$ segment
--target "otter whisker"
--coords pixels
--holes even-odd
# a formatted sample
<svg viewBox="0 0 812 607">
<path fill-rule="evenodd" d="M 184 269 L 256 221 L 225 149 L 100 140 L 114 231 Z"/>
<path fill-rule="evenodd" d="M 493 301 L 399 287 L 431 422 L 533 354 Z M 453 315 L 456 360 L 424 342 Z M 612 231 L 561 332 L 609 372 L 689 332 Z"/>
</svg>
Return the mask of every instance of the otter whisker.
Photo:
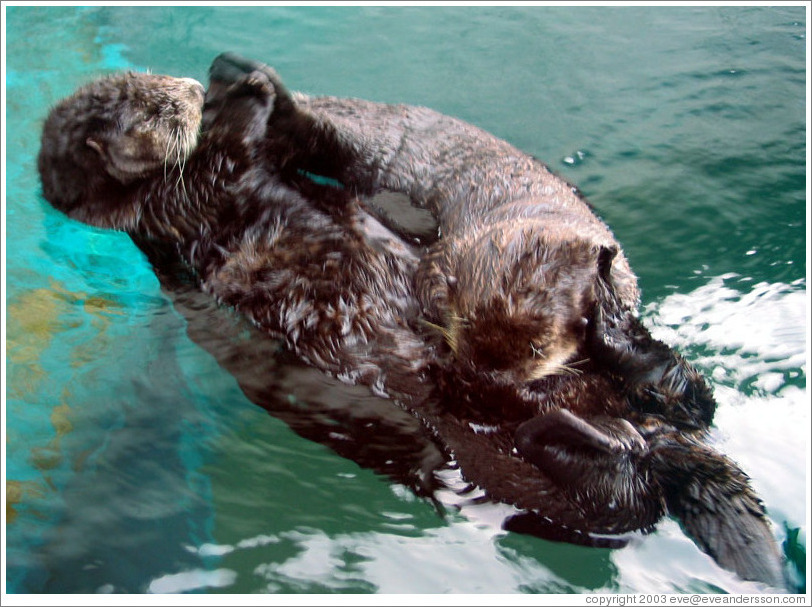
<svg viewBox="0 0 812 607">
<path fill-rule="evenodd" d="M 444 335 L 448 333 L 448 329 L 442 326 L 435 323 L 422 318 L 418 319 L 418 321 L 421 324 L 437 331 Z"/>
<path fill-rule="evenodd" d="M 440 333 L 455 355 L 458 347 L 458 339 L 453 329 L 447 328 L 422 318 L 420 318 L 418 322 Z"/>
<path fill-rule="evenodd" d="M 582 360 L 558 364 L 554 366 L 552 373 L 555 374 L 571 376 L 578 376 L 583 375 L 584 371 L 575 367 L 577 365 L 585 363 L 589 361 L 589 359 L 582 359 Z"/>
<path fill-rule="evenodd" d="M 467 326 L 471 323 L 470 322 L 467 318 L 454 314 L 453 314 L 449 316 L 449 319 L 454 322 L 461 326 Z"/>
<path fill-rule="evenodd" d="M 163 164 L 164 172 L 164 182 L 166 182 L 168 177 L 168 173 L 167 166 L 171 151 L 172 141 L 173 143 L 173 138 L 170 133 L 170 135 L 167 139 L 164 155 L 164 160 Z"/>
<path fill-rule="evenodd" d="M 178 169 L 178 179 L 175 185 L 179 184 L 184 195 L 184 197 L 189 197 L 185 186 L 184 173 L 186 162 L 186 155 L 182 153 L 181 138 L 183 135 L 179 128 L 174 130 L 175 138 L 175 146 L 174 151 L 176 155 L 175 165 Z"/>
<path fill-rule="evenodd" d="M 165 180 L 171 170 L 177 166 L 177 130 L 173 128 L 170 132 L 167 138 L 167 147 L 164 161 L 165 173 Z"/>
</svg>

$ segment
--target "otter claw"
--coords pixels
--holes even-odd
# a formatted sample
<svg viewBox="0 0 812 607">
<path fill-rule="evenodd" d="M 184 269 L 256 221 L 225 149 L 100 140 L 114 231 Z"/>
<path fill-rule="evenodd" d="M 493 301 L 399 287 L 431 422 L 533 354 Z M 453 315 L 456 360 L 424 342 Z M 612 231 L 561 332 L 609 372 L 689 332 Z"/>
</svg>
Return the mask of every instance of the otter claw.
<svg viewBox="0 0 812 607">
<path fill-rule="evenodd" d="M 271 98 L 275 97 L 275 88 L 268 78 L 267 75 L 259 71 L 254 71 L 248 74 L 243 75 L 240 79 L 230 86 L 228 90 L 230 95 L 254 95 Z"/>
</svg>

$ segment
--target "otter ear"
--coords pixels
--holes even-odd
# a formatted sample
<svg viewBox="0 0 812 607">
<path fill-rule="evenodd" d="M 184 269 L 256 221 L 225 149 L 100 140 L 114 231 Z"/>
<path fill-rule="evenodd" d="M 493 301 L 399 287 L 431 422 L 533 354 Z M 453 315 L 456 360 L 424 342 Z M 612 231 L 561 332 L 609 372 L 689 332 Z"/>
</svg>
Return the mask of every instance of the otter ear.
<svg viewBox="0 0 812 607">
<path fill-rule="evenodd" d="M 616 317 L 622 314 L 620 303 L 616 294 L 614 282 L 611 275 L 612 266 L 619 250 L 615 245 L 602 245 L 597 248 L 594 261 L 596 272 L 595 278 L 593 283 L 595 308 L 593 324 L 599 324 L 602 317 Z"/>
<path fill-rule="evenodd" d="M 122 183 L 127 184 L 140 178 L 149 172 L 163 165 L 164 159 L 155 148 L 155 146 L 147 134 L 135 132 L 137 133 L 122 133 L 110 138 L 103 138 L 96 136 L 91 136 L 86 139 L 86 145 L 98 154 L 107 173 Z"/>
<path fill-rule="evenodd" d="M 618 253 L 618 248 L 614 244 L 609 246 L 601 246 L 598 253 L 597 262 L 598 275 L 607 285 L 611 284 L 610 275 L 613 261 Z"/>
<path fill-rule="evenodd" d="M 89 136 L 86 140 L 86 145 L 97 152 L 103 159 L 105 155 L 104 153 L 104 149 L 103 145 L 101 141 L 97 139 Z"/>
</svg>

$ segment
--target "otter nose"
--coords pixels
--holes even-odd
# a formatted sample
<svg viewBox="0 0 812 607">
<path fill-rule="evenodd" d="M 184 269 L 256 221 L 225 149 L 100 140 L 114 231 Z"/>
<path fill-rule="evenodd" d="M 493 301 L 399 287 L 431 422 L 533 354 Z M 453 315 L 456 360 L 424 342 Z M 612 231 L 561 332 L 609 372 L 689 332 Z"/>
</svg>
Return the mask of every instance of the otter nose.
<svg viewBox="0 0 812 607">
<path fill-rule="evenodd" d="M 205 88 L 200 82 L 193 78 L 186 77 L 179 79 L 185 83 L 196 93 L 202 98 L 205 93 Z"/>
</svg>

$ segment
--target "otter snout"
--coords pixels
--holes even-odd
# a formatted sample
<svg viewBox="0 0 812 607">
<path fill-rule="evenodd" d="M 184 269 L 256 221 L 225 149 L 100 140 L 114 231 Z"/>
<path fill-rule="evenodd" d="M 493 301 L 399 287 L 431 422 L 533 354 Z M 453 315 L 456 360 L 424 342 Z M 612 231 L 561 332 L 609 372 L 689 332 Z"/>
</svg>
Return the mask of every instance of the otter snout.
<svg viewBox="0 0 812 607">
<path fill-rule="evenodd" d="M 178 79 L 182 82 L 185 83 L 196 96 L 202 101 L 205 94 L 205 87 L 200 82 L 193 78 L 185 77 Z"/>
</svg>

